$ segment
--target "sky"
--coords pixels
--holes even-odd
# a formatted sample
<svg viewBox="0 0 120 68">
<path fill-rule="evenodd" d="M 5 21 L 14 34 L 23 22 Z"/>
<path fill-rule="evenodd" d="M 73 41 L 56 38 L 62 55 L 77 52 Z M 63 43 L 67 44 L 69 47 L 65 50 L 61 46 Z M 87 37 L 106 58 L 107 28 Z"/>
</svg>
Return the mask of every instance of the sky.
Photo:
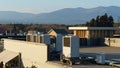
<svg viewBox="0 0 120 68">
<path fill-rule="evenodd" d="M 43 13 L 50 12 L 61 9 L 66 8 L 75 8 L 79 7 L 86 8 L 94 8 L 100 6 L 105 6 L 103 7 L 112 6 L 119 6 L 120 8 L 120 0 L 0 0 L 0 11 L 13 11 L 29 13 L 37 13 L 35 14 L 39 13 Z"/>
</svg>

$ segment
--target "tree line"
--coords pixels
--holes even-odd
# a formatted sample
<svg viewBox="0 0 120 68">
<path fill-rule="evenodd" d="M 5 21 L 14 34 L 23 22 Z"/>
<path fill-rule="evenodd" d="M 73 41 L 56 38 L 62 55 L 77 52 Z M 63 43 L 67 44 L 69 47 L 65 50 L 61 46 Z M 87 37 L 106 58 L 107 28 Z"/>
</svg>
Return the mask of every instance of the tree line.
<svg viewBox="0 0 120 68">
<path fill-rule="evenodd" d="M 86 26 L 91 27 L 113 27 L 114 23 L 114 20 L 112 16 L 108 16 L 106 12 L 105 14 L 101 16 L 97 16 L 96 18 L 92 18 L 89 23 L 88 21 L 86 24 Z"/>
<path fill-rule="evenodd" d="M 11 31 L 15 33 L 15 32 L 18 33 L 19 31 L 26 32 L 30 30 L 37 30 L 38 31 L 42 29 L 43 31 L 43 29 L 47 31 L 44 32 L 46 32 L 53 28 L 62 29 L 66 29 L 67 31 L 67 26 L 63 24 L 0 24 L 0 33 L 2 31 L 3 33 L 3 29 L 5 31 L 6 30 L 7 31 Z"/>
</svg>

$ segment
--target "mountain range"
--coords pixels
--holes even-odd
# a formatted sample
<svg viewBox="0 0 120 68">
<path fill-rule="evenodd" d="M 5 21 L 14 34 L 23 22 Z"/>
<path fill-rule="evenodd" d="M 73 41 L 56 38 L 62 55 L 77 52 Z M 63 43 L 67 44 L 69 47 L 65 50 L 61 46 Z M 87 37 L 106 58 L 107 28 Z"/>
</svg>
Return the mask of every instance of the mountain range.
<svg viewBox="0 0 120 68">
<path fill-rule="evenodd" d="M 99 6 L 101 7 L 92 8 L 88 9 L 79 7 L 77 8 L 66 8 L 51 12 L 47 13 L 34 14 L 32 13 L 23 13 L 12 11 L 0 11 L 0 22 L 1 24 L 6 23 L 4 24 L 9 23 L 23 23 L 28 24 L 32 23 L 43 24 L 79 24 L 86 23 L 86 22 L 91 20 L 92 18 L 96 18 L 96 16 L 100 15 L 100 16 L 105 14 L 106 12 L 108 15 L 112 15 L 114 19 L 115 23 L 116 22 L 120 19 L 120 7 L 114 6 L 105 7 Z"/>
</svg>

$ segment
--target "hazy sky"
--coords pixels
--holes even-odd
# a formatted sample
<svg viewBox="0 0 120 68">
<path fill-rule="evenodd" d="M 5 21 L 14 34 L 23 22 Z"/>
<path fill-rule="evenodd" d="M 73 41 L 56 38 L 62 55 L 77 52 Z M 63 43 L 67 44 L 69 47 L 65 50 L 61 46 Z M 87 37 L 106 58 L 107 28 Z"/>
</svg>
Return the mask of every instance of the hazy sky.
<svg viewBox="0 0 120 68">
<path fill-rule="evenodd" d="M 120 0 L 0 0 L 0 11 L 14 11 L 23 12 L 36 13 L 40 13 L 49 12 L 64 8 L 74 8 L 79 7 L 88 8 L 92 8 L 100 6 L 120 6 Z"/>
</svg>

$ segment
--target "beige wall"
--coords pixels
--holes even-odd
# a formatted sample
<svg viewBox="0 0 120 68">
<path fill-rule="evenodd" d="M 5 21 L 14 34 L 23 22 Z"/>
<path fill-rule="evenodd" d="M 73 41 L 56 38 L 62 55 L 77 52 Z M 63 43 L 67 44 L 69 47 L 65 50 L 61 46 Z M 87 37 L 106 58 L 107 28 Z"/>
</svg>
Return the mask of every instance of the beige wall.
<svg viewBox="0 0 120 68">
<path fill-rule="evenodd" d="M 60 64 L 60 62 L 50 61 L 52 62 L 46 61 L 47 59 L 47 46 L 44 44 L 38 43 L 28 42 L 15 40 L 5 39 L 4 40 L 5 49 L 16 52 L 21 52 L 22 54 L 22 59 L 25 66 L 26 68 L 28 66 L 29 67 L 33 64 L 39 68 L 72 68 L 72 67 Z"/>
<path fill-rule="evenodd" d="M 104 37 L 108 37 L 110 34 L 110 37 L 112 37 L 114 33 L 114 31 L 112 30 L 74 30 L 74 35 L 79 37 L 82 38 L 93 38 Z M 109 31 L 110 31 L 110 32 L 109 33 Z M 109 35 L 108 36 L 108 34 L 109 34 Z"/>
<path fill-rule="evenodd" d="M 77 36 L 81 38 L 85 38 L 88 37 L 87 33 L 89 32 L 86 30 L 74 30 L 74 36 Z"/>
<path fill-rule="evenodd" d="M 110 46 L 113 47 L 120 47 L 120 38 L 110 38 Z M 109 38 L 105 38 L 105 45 L 106 43 L 109 47 Z"/>
<path fill-rule="evenodd" d="M 50 35 L 56 36 L 56 32 L 52 30 L 49 34 Z"/>
<path fill-rule="evenodd" d="M 74 36 L 78 35 L 77 34 L 77 30 L 72 31 L 74 32 Z"/>
<path fill-rule="evenodd" d="M 45 66 L 46 64 L 45 63 L 47 60 L 47 46 L 45 44 L 37 43 L 29 42 L 21 41 L 6 39 L 4 39 L 4 46 L 6 50 L 14 51 L 15 52 L 21 52 L 22 56 L 23 64 L 26 66 L 30 66 L 34 64 L 35 65 L 39 68 L 47 68 Z"/>
</svg>

